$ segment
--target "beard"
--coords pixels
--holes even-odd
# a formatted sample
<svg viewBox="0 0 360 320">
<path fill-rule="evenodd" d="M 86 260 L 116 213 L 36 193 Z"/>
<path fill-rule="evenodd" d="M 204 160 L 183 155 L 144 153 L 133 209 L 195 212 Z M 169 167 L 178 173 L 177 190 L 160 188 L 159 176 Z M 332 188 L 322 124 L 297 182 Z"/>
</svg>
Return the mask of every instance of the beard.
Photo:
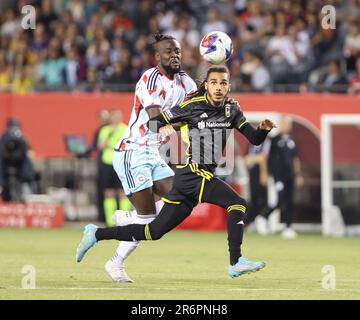
<svg viewBox="0 0 360 320">
<path fill-rule="evenodd" d="M 173 75 L 180 72 L 181 71 L 181 67 L 179 64 L 179 67 L 175 68 L 170 65 L 166 66 L 167 65 L 162 65 L 162 66 L 166 72 L 167 74 L 172 75 Z"/>
</svg>

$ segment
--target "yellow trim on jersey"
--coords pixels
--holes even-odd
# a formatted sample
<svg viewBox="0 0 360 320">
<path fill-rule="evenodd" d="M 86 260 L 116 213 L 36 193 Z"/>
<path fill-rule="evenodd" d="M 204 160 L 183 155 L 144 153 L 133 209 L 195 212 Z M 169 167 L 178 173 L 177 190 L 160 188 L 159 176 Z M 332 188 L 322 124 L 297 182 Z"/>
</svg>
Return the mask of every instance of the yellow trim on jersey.
<svg viewBox="0 0 360 320">
<path fill-rule="evenodd" d="M 194 173 L 204 178 L 209 181 L 210 181 L 213 176 L 213 174 L 212 173 L 208 171 L 203 169 L 199 169 L 197 163 L 189 163 L 190 170 Z"/>
<path fill-rule="evenodd" d="M 242 212 L 245 213 L 246 211 L 246 207 L 242 205 L 232 205 L 227 208 L 227 212 L 234 211 L 232 210 L 237 210 Z"/>
<path fill-rule="evenodd" d="M 145 236 L 146 240 L 152 240 L 151 233 L 150 234 L 149 224 L 146 224 L 145 228 L 144 229 Z"/>
<path fill-rule="evenodd" d="M 191 103 L 196 102 L 206 101 L 207 103 L 207 100 L 205 96 L 201 96 L 199 97 L 195 97 L 191 99 L 180 104 L 180 108 L 184 108 L 185 107 Z"/>
<path fill-rule="evenodd" d="M 182 166 L 177 166 L 177 168 L 182 168 L 186 167 L 189 163 L 190 157 L 189 151 L 190 147 L 190 140 L 188 132 L 188 124 L 183 124 L 180 128 L 181 139 L 187 144 L 186 153 L 187 157 L 186 164 Z"/>
<path fill-rule="evenodd" d="M 179 201 L 173 201 L 163 197 L 161 197 L 161 200 L 165 202 L 165 203 L 174 204 L 181 204 L 181 202 Z"/>
<path fill-rule="evenodd" d="M 205 183 L 206 178 L 204 177 L 203 177 L 200 189 L 198 202 L 200 205 L 202 198 L 204 189 Z"/>
<path fill-rule="evenodd" d="M 244 124 L 248 123 L 248 121 L 246 120 L 237 128 L 240 129 L 242 128 Z"/>
<path fill-rule="evenodd" d="M 169 120 L 168 119 L 165 115 L 164 113 L 161 113 L 163 117 L 168 124 L 170 124 Z"/>
</svg>

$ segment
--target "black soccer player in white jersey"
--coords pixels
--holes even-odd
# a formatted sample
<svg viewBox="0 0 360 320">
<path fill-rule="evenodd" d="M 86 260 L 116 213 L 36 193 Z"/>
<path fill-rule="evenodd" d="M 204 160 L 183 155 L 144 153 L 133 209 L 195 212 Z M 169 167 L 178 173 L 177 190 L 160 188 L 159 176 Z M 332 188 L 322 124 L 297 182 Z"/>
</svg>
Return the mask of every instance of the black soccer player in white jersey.
<svg viewBox="0 0 360 320">
<path fill-rule="evenodd" d="M 99 241 L 112 239 L 123 240 L 157 240 L 181 223 L 192 211 L 197 204 L 203 202 L 215 204 L 227 210 L 228 214 L 227 223 L 228 243 L 230 258 L 230 265 L 228 271 L 229 277 L 237 277 L 250 272 L 258 271 L 266 265 L 263 261 L 253 262 L 243 257 L 241 250 L 243 235 L 243 221 L 247 208 L 246 201 L 233 189 L 226 183 L 214 176 L 215 169 L 222 155 L 231 130 L 236 129 L 246 137 L 251 144 L 260 145 L 265 139 L 270 130 L 276 126 L 273 122 L 267 119 L 262 121 L 256 129 L 248 122 L 237 104 L 228 100 L 227 96 L 230 89 L 230 78 L 228 69 L 223 66 L 209 68 L 206 79 L 191 99 L 150 119 L 151 130 L 158 131 L 164 131 L 163 127 L 167 125 L 182 122 L 185 127 L 184 133 L 188 146 L 185 165 L 178 166 L 172 190 L 163 198 L 165 203 L 159 215 L 149 224 L 143 225 L 135 224 L 110 228 L 100 228 L 91 224 L 85 227 L 83 239 L 78 247 L 76 256 L 78 263 L 82 260 L 87 251 Z M 211 144 L 208 143 L 210 137 L 214 137 Z M 199 139 L 200 135 L 204 139 Z"/>
<path fill-rule="evenodd" d="M 144 72 L 136 86 L 133 108 L 127 130 L 116 146 L 113 159 L 113 166 L 119 177 L 126 194 L 136 210 L 131 212 L 115 211 L 114 218 L 116 225 L 123 226 L 132 223 L 145 224 L 150 223 L 161 209 L 164 201 L 158 200 L 155 204 L 155 194 L 160 198 L 171 190 L 174 173 L 161 157 L 159 152 L 159 148 L 162 142 L 158 135 L 150 132 L 147 123 L 151 115 L 168 110 L 184 101 L 185 97 L 197 89 L 195 82 L 181 69 L 181 47 L 176 39 L 169 35 L 154 34 L 155 41 L 154 45 L 155 55 L 158 65 Z M 135 250 L 139 243 L 138 241 L 122 241 L 117 249 L 115 254 L 105 265 L 105 270 L 114 281 L 121 282 L 133 282 L 125 271 L 124 264 L 125 259 Z"/>
</svg>

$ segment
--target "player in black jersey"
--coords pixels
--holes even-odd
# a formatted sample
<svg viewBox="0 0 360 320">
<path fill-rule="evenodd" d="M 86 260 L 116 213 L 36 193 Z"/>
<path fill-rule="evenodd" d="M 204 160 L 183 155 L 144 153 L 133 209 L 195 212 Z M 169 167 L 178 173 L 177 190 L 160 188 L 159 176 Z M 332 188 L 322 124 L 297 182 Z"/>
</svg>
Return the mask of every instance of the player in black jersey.
<svg viewBox="0 0 360 320">
<path fill-rule="evenodd" d="M 228 214 L 227 225 L 230 260 L 229 275 L 234 278 L 243 274 L 259 270 L 265 266 L 265 262 L 252 262 L 241 256 L 241 247 L 243 235 L 243 220 L 246 210 L 246 201 L 241 197 L 226 183 L 214 176 L 215 168 L 223 153 L 230 130 L 234 128 L 238 130 L 253 144 L 258 145 L 262 143 L 271 129 L 276 126 L 269 120 L 262 121 L 257 129 L 253 128 L 247 121 L 237 103 L 227 98 L 230 88 L 228 68 L 222 66 L 212 67 L 208 70 L 206 79 L 195 93 L 185 102 L 150 119 L 149 126 L 153 131 L 159 130 L 160 134 L 166 135 L 171 132 L 169 125 L 179 122 L 183 124 L 181 130 L 183 139 L 188 145 L 185 163 L 177 167 L 172 191 L 163 198 L 165 205 L 155 220 L 146 226 L 134 224 L 121 227 L 105 228 L 99 228 L 94 225 L 86 225 L 83 238 L 77 250 L 77 261 L 80 262 L 87 251 L 98 241 L 114 239 L 127 241 L 136 240 L 157 240 L 181 223 L 186 217 L 190 215 L 193 208 L 199 203 L 205 202 L 215 204 L 227 210 Z"/>
</svg>

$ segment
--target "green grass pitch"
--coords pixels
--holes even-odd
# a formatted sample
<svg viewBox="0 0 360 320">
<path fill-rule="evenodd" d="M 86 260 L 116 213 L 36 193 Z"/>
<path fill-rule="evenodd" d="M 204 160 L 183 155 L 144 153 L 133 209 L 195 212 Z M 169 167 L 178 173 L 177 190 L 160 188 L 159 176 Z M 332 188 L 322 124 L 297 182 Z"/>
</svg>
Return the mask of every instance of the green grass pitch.
<svg viewBox="0 0 360 320">
<path fill-rule="evenodd" d="M 104 264 L 117 247 L 117 241 L 104 241 L 89 251 L 83 261 L 79 264 L 75 262 L 75 250 L 82 236 L 82 229 L 72 227 L 56 230 L 22 229 L 0 229 L 0 299 L 130 299 L 134 300 L 149 299 L 227 299 L 360 299 L 360 238 L 327 238 L 314 234 L 302 234 L 295 240 L 282 240 L 279 235 L 264 237 L 252 234 L 244 234 L 243 254 L 250 259 L 267 261 L 267 265 L 263 270 L 234 279 L 227 277 L 228 259 L 226 234 L 222 232 L 211 233 L 176 231 L 171 232 L 156 242 L 143 242 L 135 253 L 128 260 L 126 265 L 128 274 L 136 281 L 132 284 L 123 284 L 113 283 L 104 272 Z M 36 273 L 36 290 L 22 289 L 22 280 L 25 275 L 21 271 L 25 265 L 34 266 Z M 336 274 L 336 289 L 323 289 L 322 284 L 328 275 L 323 268 L 328 265 L 334 266 Z"/>
</svg>

